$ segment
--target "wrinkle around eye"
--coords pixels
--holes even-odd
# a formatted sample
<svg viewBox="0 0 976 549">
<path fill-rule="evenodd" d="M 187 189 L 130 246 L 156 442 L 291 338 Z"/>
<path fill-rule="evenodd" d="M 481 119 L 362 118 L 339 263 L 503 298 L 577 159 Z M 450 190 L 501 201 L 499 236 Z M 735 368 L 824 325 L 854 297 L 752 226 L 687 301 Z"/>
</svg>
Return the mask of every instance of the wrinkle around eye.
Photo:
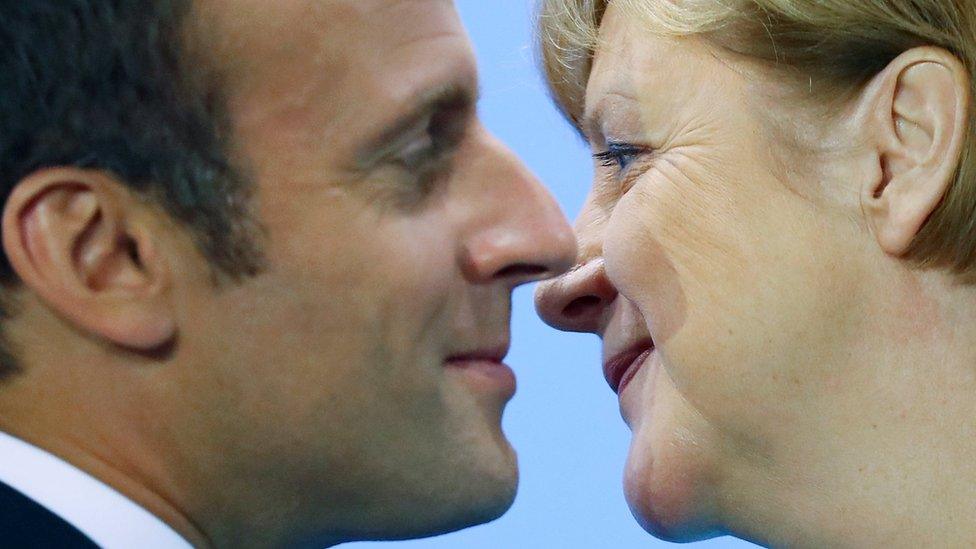
<svg viewBox="0 0 976 549">
<path fill-rule="evenodd" d="M 617 172 L 604 168 L 597 167 L 596 175 L 594 184 L 597 195 L 602 203 L 612 210 L 616 203 L 629 193 L 654 167 L 655 153 L 652 151 L 643 157 L 635 159 L 631 165 L 623 172 Z"/>
</svg>

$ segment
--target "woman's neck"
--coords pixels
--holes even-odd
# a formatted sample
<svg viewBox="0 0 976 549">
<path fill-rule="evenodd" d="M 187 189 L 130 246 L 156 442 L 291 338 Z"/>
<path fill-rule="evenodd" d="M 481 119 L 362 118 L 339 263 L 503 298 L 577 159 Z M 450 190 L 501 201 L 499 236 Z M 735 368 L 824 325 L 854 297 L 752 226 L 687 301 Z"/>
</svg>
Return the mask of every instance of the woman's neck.
<svg viewBox="0 0 976 549">
<path fill-rule="evenodd" d="M 890 353 L 888 362 L 874 368 L 859 365 L 866 373 L 832 396 L 826 396 L 822 405 L 804 411 L 810 422 L 798 427 L 790 440 L 770 441 L 772 451 L 735 456 L 721 492 L 729 497 L 721 503 L 725 521 L 735 534 L 771 546 L 807 547 L 877 547 L 976 546 L 976 414 L 976 334 L 949 333 L 940 348 L 915 352 L 906 348 Z"/>
</svg>

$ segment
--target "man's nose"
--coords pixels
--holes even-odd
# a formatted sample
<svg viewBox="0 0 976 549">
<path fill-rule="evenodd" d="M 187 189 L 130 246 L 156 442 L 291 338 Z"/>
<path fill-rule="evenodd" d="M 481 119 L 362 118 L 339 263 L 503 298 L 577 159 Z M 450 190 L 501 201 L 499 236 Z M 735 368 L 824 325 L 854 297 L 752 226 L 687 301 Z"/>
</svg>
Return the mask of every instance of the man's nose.
<svg viewBox="0 0 976 549">
<path fill-rule="evenodd" d="M 572 266 L 577 254 L 576 240 L 568 221 L 549 192 L 507 148 L 489 135 L 485 140 L 486 154 L 482 158 L 486 176 L 482 183 L 488 191 L 477 207 L 482 211 L 474 216 L 488 221 L 466 239 L 464 245 L 464 270 L 467 277 L 478 283 L 504 282 L 512 287 L 527 283 L 554 277 L 565 272 Z"/>
<path fill-rule="evenodd" d="M 579 259 L 576 267 L 560 277 L 541 283 L 536 292 L 536 306 L 538 314 L 548 324 L 563 331 L 601 333 L 612 315 L 611 307 L 618 295 L 617 290 L 607 276 L 602 251 L 602 246 L 596 233 L 602 228 L 597 210 L 588 201 L 577 223 L 579 231 Z"/>
</svg>

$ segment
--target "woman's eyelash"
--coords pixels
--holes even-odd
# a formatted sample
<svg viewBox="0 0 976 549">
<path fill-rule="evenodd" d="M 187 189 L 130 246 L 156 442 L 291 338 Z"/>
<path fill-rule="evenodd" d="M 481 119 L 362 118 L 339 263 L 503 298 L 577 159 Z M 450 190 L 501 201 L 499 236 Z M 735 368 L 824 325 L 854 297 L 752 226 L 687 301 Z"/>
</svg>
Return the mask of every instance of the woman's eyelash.
<svg viewBox="0 0 976 549">
<path fill-rule="evenodd" d="M 644 147 L 623 143 L 609 143 L 606 151 L 594 154 L 594 158 L 602 165 L 609 168 L 615 168 L 621 172 L 626 171 L 630 166 L 639 156 L 649 151 Z"/>
</svg>

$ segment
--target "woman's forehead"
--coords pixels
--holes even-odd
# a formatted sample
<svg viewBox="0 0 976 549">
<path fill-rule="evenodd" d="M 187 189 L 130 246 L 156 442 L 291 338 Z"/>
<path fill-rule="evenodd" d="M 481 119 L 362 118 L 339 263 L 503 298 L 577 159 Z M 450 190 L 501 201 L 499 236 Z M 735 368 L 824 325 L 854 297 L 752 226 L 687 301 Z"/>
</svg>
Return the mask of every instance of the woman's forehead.
<svg viewBox="0 0 976 549">
<path fill-rule="evenodd" d="M 578 128 L 584 111 L 586 86 L 589 78 L 593 56 L 598 40 L 600 23 L 608 4 L 607 0 L 543 0 L 539 21 L 539 33 L 541 54 L 551 94 L 567 119 Z"/>
<path fill-rule="evenodd" d="M 589 90 L 594 86 L 593 77 L 600 56 L 605 64 L 613 66 L 613 70 L 601 75 L 604 79 L 625 71 L 633 66 L 632 53 L 629 43 L 634 36 L 642 37 L 657 28 L 645 15 L 642 1 L 619 0 L 612 2 L 605 0 L 545 0 L 540 19 L 541 50 L 551 94 L 564 114 L 581 132 L 591 94 Z M 606 87 L 607 82 L 602 82 L 598 88 Z"/>
</svg>

